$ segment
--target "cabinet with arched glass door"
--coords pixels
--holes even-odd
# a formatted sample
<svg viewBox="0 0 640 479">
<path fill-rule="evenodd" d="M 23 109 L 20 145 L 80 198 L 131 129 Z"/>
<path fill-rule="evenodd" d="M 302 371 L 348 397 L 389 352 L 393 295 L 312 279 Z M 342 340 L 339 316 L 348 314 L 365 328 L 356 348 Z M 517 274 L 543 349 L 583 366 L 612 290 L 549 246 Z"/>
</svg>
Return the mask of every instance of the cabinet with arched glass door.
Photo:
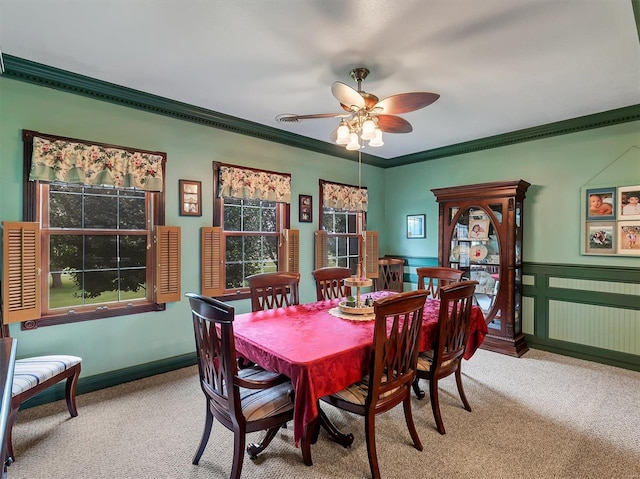
<svg viewBox="0 0 640 479">
<path fill-rule="evenodd" d="M 530 184 L 522 180 L 516 180 L 433 189 L 432 190 L 439 204 L 439 265 L 464 270 L 463 278 L 478 281 L 475 294 L 475 303 L 482 308 L 488 326 L 488 333 L 482 347 L 494 351 L 519 357 L 528 350 L 522 330 L 522 250 L 523 202 L 526 191 Z"/>
</svg>

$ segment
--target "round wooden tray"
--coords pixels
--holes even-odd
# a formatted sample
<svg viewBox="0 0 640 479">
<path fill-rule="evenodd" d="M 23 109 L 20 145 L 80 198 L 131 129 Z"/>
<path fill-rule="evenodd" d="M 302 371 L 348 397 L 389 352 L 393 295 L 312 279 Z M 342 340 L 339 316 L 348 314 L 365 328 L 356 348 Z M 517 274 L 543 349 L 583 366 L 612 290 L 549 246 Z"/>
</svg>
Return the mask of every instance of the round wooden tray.
<svg viewBox="0 0 640 479">
<path fill-rule="evenodd" d="M 343 281 L 346 286 L 351 287 L 365 287 L 372 286 L 372 279 L 368 278 L 360 278 L 360 279 L 350 277 L 352 278 L 345 278 Z"/>
<path fill-rule="evenodd" d="M 346 314 L 361 315 L 369 314 L 373 314 L 374 310 L 374 306 L 365 306 L 361 304 L 360 307 L 354 307 L 346 305 L 346 301 L 339 302 L 339 307 L 340 311 Z"/>
</svg>

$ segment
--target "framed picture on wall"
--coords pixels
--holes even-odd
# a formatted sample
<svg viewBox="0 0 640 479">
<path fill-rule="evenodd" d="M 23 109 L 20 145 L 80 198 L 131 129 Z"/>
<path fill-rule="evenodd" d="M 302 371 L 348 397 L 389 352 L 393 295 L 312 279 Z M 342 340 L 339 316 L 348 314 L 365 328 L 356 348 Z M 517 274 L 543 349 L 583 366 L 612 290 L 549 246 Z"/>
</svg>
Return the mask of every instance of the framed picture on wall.
<svg viewBox="0 0 640 479">
<path fill-rule="evenodd" d="M 179 180 L 179 190 L 180 212 L 180 216 L 202 216 L 201 203 L 201 181 Z"/>
<path fill-rule="evenodd" d="M 585 252 L 592 254 L 614 254 L 616 251 L 616 222 L 586 222 L 586 243 Z"/>
<path fill-rule="evenodd" d="M 312 195 L 299 195 L 299 222 L 312 222 Z"/>
<path fill-rule="evenodd" d="M 630 221 L 618 222 L 618 254 L 627 254 L 640 255 L 640 220 L 636 221 Z"/>
<path fill-rule="evenodd" d="M 618 220 L 640 220 L 640 185 L 633 186 L 618 187 Z"/>
<path fill-rule="evenodd" d="M 426 214 L 417 214 L 415 215 L 407 215 L 407 238 L 413 239 L 418 238 L 426 238 Z"/>
<path fill-rule="evenodd" d="M 616 217 L 616 204 L 615 200 L 616 196 L 616 187 L 610 187 L 606 188 L 587 189 L 585 198 L 587 215 L 587 220 L 614 220 Z"/>
</svg>

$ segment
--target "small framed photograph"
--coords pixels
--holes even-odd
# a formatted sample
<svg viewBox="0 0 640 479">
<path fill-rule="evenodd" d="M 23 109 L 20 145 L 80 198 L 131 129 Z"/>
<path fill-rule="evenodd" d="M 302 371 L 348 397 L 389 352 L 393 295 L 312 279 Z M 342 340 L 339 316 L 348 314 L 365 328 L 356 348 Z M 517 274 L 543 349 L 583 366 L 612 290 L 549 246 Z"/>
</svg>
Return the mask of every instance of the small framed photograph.
<svg viewBox="0 0 640 479">
<path fill-rule="evenodd" d="M 312 195 L 299 195 L 299 222 L 312 222 Z"/>
<path fill-rule="evenodd" d="M 618 254 L 625 255 L 640 255 L 640 220 L 636 221 L 630 221 L 618 222 Z"/>
<path fill-rule="evenodd" d="M 489 237 L 489 224 L 490 220 L 486 219 L 470 219 L 468 227 L 468 235 L 469 239 L 474 239 L 487 240 Z"/>
<path fill-rule="evenodd" d="M 640 220 L 640 185 L 630 186 L 618 187 L 618 220 Z"/>
<path fill-rule="evenodd" d="M 614 254 L 616 251 L 616 222 L 586 222 L 586 244 L 585 253 L 590 254 Z"/>
<path fill-rule="evenodd" d="M 201 203 L 201 181 L 179 180 L 179 190 L 180 212 L 180 216 L 202 216 Z"/>
<path fill-rule="evenodd" d="M 608 188 L 586 189 L 586 202 L 587 220 L 614 220 L 616 217 L 616 204 L 615 200 L 616 196 L 616 187 L 608 187 Z"/>
<path fill-rule="evenodd" d="M 415 215 L 407 215 L 407 238 L 412 239 L 422 238 L 426 238 L 426 214 L 417 214 Z"/>
</svg>

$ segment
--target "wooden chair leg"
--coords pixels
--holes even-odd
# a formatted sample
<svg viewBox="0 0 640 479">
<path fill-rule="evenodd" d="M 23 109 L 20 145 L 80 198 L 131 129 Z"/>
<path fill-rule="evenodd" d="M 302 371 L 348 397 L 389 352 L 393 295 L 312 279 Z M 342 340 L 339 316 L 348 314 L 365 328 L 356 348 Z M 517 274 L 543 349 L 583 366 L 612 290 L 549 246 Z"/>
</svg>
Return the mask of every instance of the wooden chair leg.
<svg viewBox="0 0 640 479">
<path fill-rule="evenodd" d="M 10 464 L 14 462 L 14 454 L 12 442 L 12 429 L 16 420 L 18 411 L 19 411 L 20 404 L 19 403 L 16 405 L 12 405 L 7 421 L 6 436 L 6 452 L 7 456 L 4 459 L 8 460 Z"/>
<path fill-rule="evenodd" d="M 73 417 L 77 417 L 78 413 L 77 411 L 76 398 L 76 388 L 81 370 L 81 364 L 78 364 L 72 367 L 73 375 L 67 378 L 65 389 L 65 396 L 67 407 L 72 418 Z"/>
<path fill-rule="evenodd" d="M 246 438 L 246 431 L 242 430 L 234 431 L 234 443 L 233 458 L 232 469 L 230 479 L 240 479 L 243 464 L 245 444 Z"/>
<path fill-rule="evenodd" d="M 421 451 L 423 450 L 422 444 L 417 432 L 413 418 L 411 404 L 411 396 L 409 391 L 406 398 L 403 402 L 404 413 L 407 426 L 414 444 L 415 448 Z"/>
<path fill-rule="evenodd" d="M 438 391 L 438 387 L 437 380 L 432 378 L 429 382 L 430 400 L 433 413 L 436 424 L 437 429 L 439 433 L 444 435 L 446 433 L 441 416 L 439 405 Z"/>
<path fill-rule="evenodd" d="M 458 368 L 455 373 L 458 391 L 464 406 L 467 411 L 471 411 L 471 409 L 470 404 L 469 404 L 463 389 L 461 374 L 461 369 L 459 364 Z"/>
<path fill-rule="evenodd" d="M 192 460 L 192 464 L 197 465 L 205 449 L 209 439 L 213 422 L 214 417 L 209 408 L 208 403 L 207 406 L 205 424 L 200 444 L 197 451 Z"/>
<path fill-rule="evenodd" d="M 376 449 L 375 432 L 375 412 L 368 412 L 365 418 L 365 429 L 366 441 L 368 456 L 372 477 L 372 479 L 381 479 Z"/>
<path fill-rule="evenodd" d="M 412 385 L 416 397 L 420 400 L 424 399 L 425 395 L 424 391 L 420 389 L 419 384 L 419 379 L 417 376 Z"/>
</svg>

